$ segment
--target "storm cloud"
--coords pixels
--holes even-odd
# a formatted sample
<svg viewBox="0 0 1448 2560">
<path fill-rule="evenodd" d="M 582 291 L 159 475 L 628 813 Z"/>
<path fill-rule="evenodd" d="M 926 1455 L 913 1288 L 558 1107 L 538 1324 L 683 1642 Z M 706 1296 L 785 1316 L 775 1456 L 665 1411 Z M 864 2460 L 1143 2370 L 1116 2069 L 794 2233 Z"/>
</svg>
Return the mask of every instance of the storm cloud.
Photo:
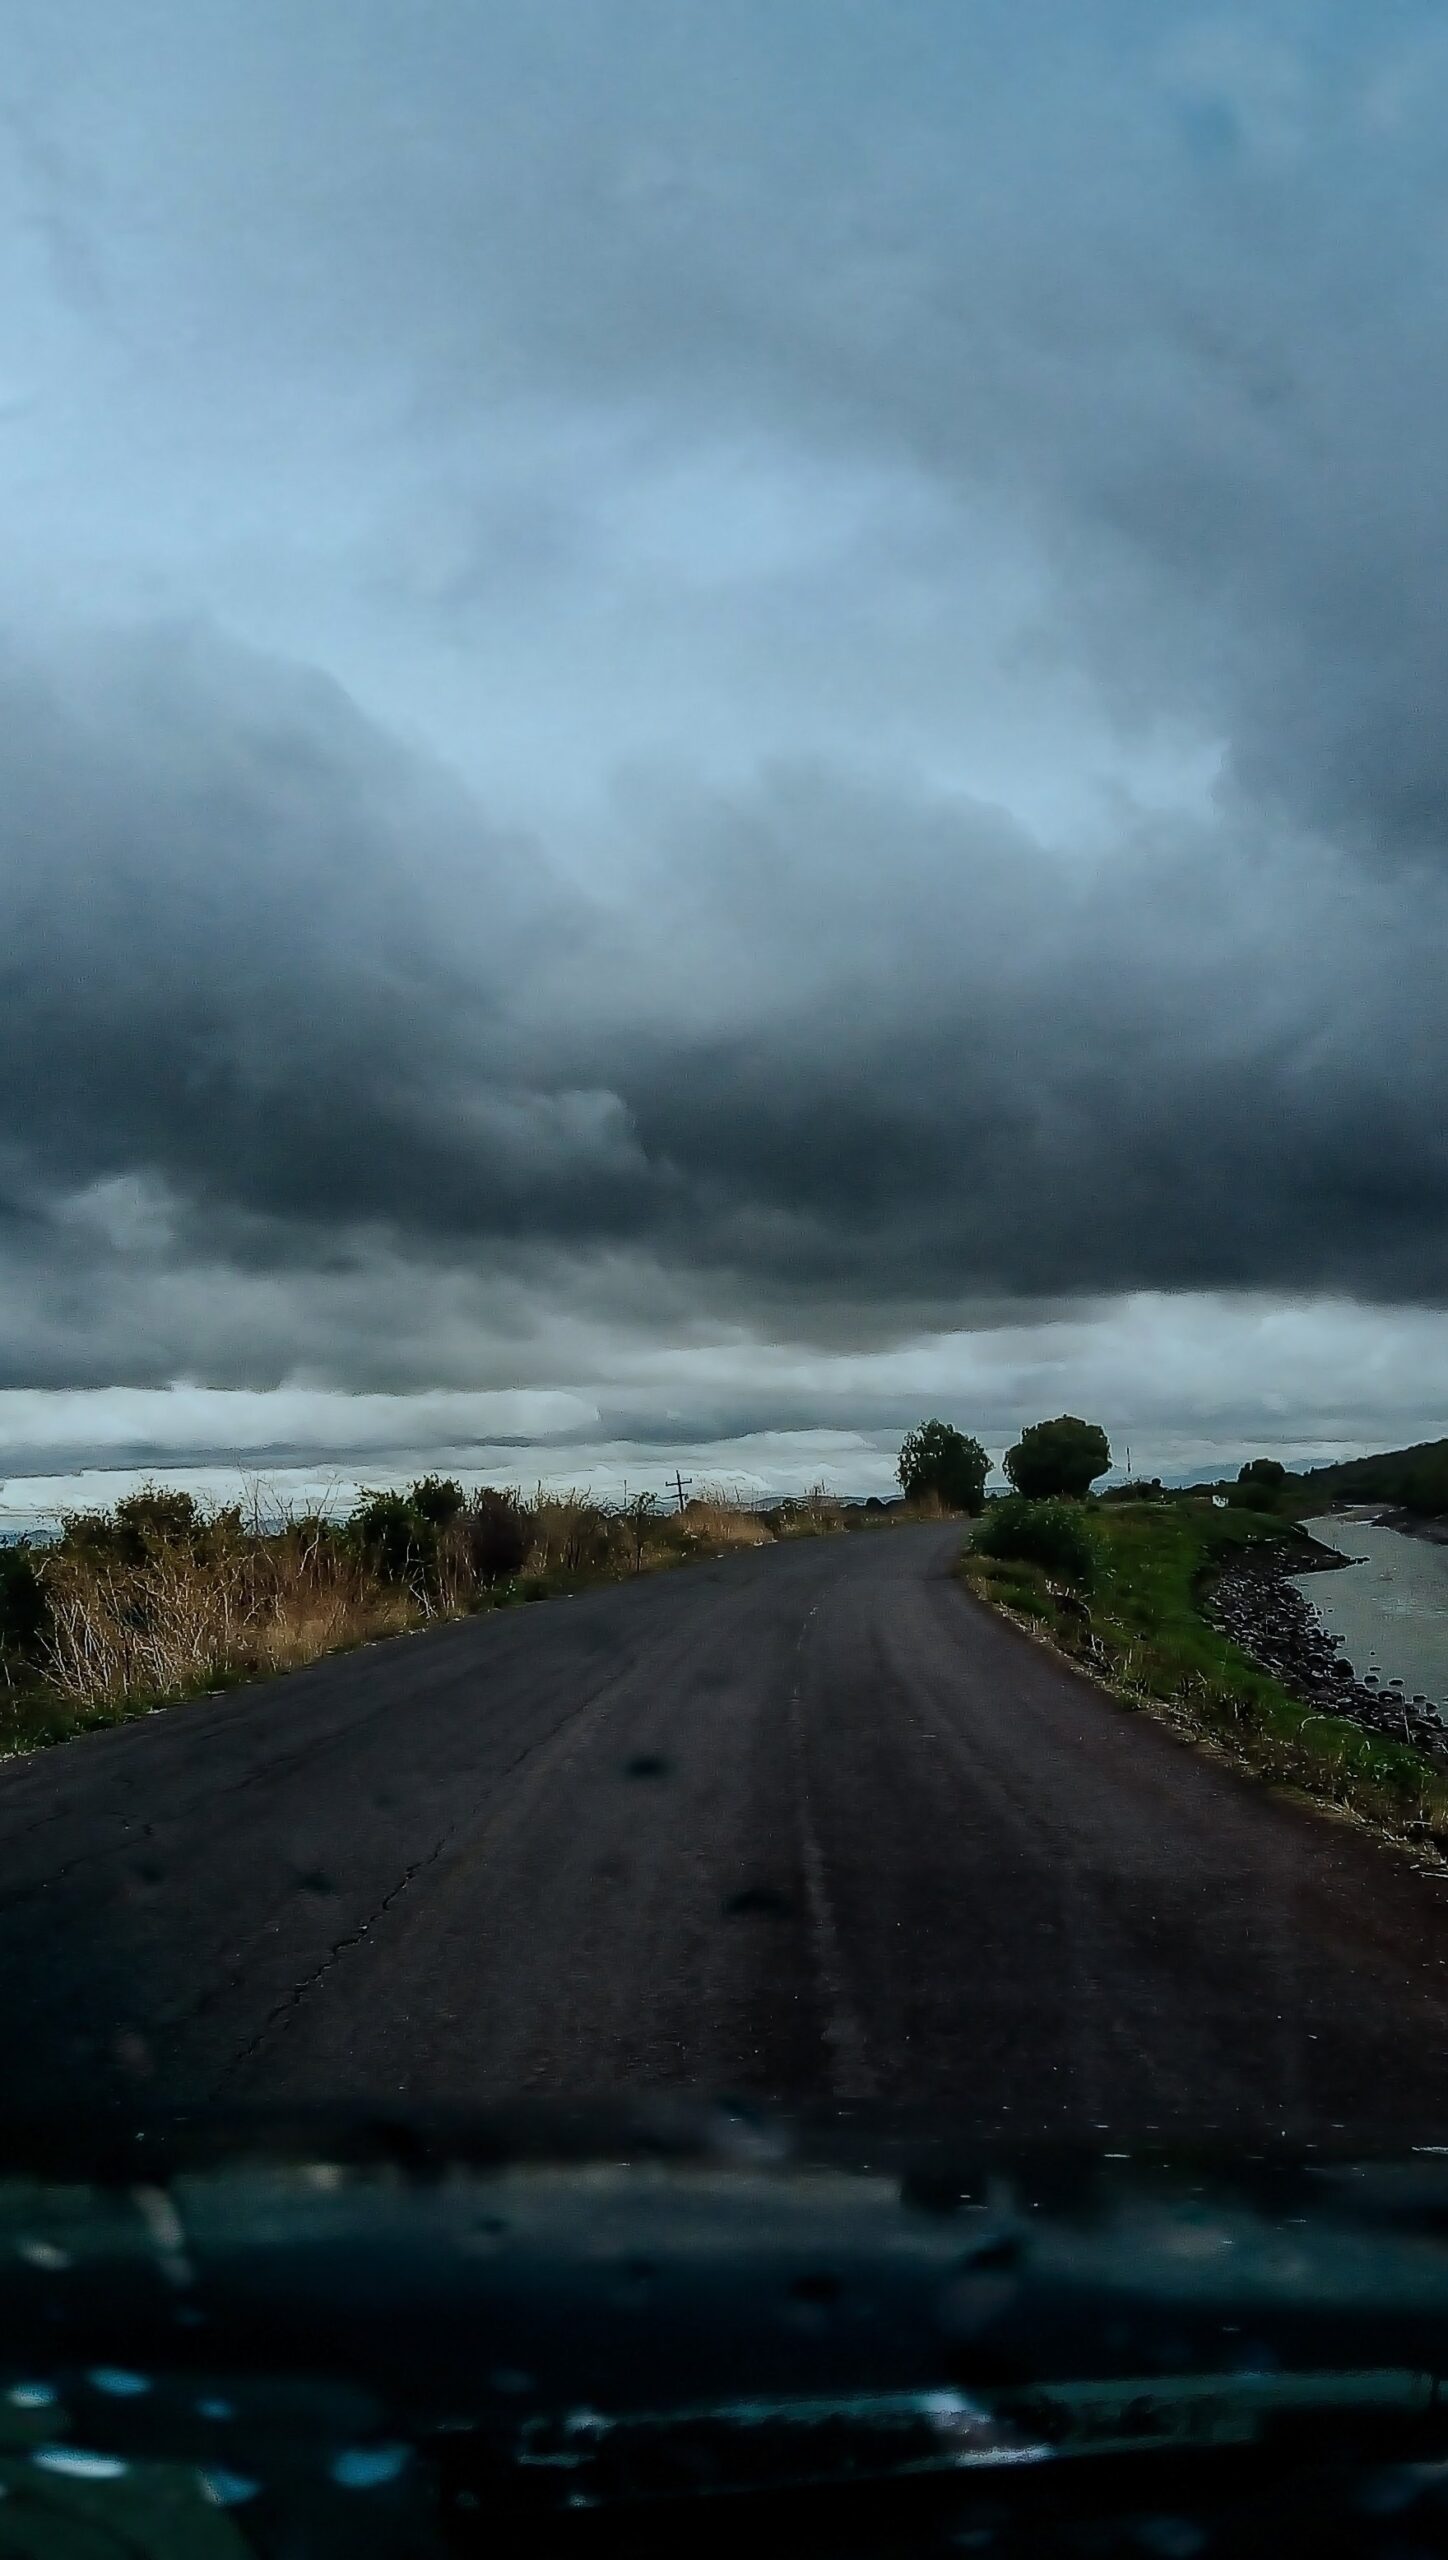
<svg viewBox="0 0 1448 2560">
<path fill-rule="evenodd" d="M 806 1340 L 954 1322 L 975 1301 L 1076 1297 L 1155 1288 L 1276 1287 L 1438 1300 L 1448 1193 L 1441 958 L 1448 888 L 1423 882 L 1410 904 L 1341 853 L 1232 846 L 1156 825 L 1096 863 L 1053 857 L 997 810 L 904 795 L 814 767 L 768 770 L 740 795 L 640 794 L 607 901 L 564 889 L 531 844 L 497 835 L 456 789 L 384 740 L 328 686 L 182 631 L 70 653 L 37 676 L 0 681 L 0 744 L 17 855 L 0 1053 L 7 1090 L 27 1097 L 6 1138 L 15 1254 L 53 1254 L 93 1327 L 84 1276 L 113 1258 L 299 1275 L 373 1267 L 379 1339 L 338 1349 L 380 1384 L 416 1376 L 419 1356 L 382 1277 L 389 1256 L 543 1286 L 611 1251 L 655 1268 L 659 1293 L 717 1315 L 765 1314 Z M 157 1382 L 174 1373 L 178 1342 L 106 1343 L 106 1373 Z M 28 1377 L 23 1296 L 8 1383 Z"/>
<path fill-rule="evenodd" d="M 381 0 L 318 15 L 212 0 L 187 11 L 16 9 L 1 417 L 14 494 L 0 598 L 0 1068 L 0 1387 L 579 1393 L 619 1437 L 887 1428 L 904 1385 L 850 1368 L 909 1347 L 1096 1321 L 1134 1303 L 1353 1304 L 1409 1326 L 1448 1295 L 1448 725 L 1448 450 L 1441 437 L 1448 46 L 1426 8 L 1160 10 L 824 5 L 489 11 Z M 1148 1330 L 1141 1342 L 1187 1416 L 1191 1380 Z M 1341 1411 L 1295 1374 L 1289 1429 Z"/>
</svg>

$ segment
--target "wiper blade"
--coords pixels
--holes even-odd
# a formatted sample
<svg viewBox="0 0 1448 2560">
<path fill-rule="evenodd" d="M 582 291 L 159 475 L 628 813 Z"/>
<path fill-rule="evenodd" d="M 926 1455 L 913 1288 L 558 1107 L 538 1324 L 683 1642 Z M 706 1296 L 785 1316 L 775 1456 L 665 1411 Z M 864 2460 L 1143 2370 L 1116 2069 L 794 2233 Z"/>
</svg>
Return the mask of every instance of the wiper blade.
<svg viewBox="0 0 1448 2560">
<path fill-rule="evenodd" d="M 1381 2369 L 1197 2374 L 1141 2379 L 1111 2378 L 1039 2383 L 1024 2389 L 983 2395 L 1000 2418 L 1035 2432 L 1048 2452 L 1057 2456 L 1122 2455 L 1161 2449 L 1180 2451 L 1257 2444 L 1273 2426 L 1292 2419 L 1336 2416 L 1417 2422 L 1448 2410 L 1443 2377 L 1409 2369 Z"/>
<path fill-rule="evenodd" d="M 1004 2469 L 1062 2459 L 1250 2447 L 1285 2420 L 1342 2417 L 1411 2425 L 1448 2409 L 1441 2377 L 1412 2369 L 1095 2379 L 966 2394 L 954 2389 L 799 2398 L 746 2398 L 665 2410 L 606 2412 L 588 2407 L 531 2417 L 520 2426 L 511 2452 L 514 2466 L 569 2507 L 585 2508 L 644 2500 L 871 2484 L 965 2471 Z"/>
<path fill-rule="evenodd" d="M 553 2474 L 562 2503 L 587 2507 L 643 2497 L 723 2495 L 765 2489 L 830 2486 L 984 2467 L 1002 2467 L 1048 2459 L 1051 2447 L 1025 2439 L 1014 2424 L 958 2390 L 937 2390 L 792 2398 L 745 2398 L 671 2410 L 608 2413 L 588 2408 L 531 2418 L 519 2429 L 513 2458 L 520 2472 Z"/>
</svg>

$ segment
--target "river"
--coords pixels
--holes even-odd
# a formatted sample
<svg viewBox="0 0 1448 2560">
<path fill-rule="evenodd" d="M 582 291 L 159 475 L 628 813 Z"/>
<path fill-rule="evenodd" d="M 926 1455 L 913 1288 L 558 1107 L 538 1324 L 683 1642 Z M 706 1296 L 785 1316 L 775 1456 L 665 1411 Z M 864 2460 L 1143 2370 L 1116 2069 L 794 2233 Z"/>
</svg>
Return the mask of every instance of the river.
<svg viewBox="0 0 1448 2560">
<path fill-rule="evenodd" d="M 1384 1684 L 1399 1679 L 1408 1697 L 1423 1695 L 1448 1715 L 1448 1546 L 1374 1525 L 1371 1520 L 1341 1514 L 1307 1521 L 1304 1526 L 1325 1544 L 1356 1560 L 1342 1571 L 1318 1572 L 1295 1578 L 1323 1627 L 1342 1638 L 1342 1652 L 1360 1678 L 1375 1671 Z"/>
</svg>

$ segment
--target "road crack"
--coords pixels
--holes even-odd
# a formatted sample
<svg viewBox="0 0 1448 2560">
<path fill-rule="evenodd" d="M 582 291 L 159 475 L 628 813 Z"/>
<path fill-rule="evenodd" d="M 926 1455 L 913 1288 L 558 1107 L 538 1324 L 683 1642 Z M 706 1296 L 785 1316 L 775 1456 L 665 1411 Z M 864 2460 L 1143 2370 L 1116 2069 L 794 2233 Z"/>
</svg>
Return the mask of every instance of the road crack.
<svg viewBox="0 0 1448 2560">
<path fill-rule="evenodd" d="M 376 1925 L 417 1879 L 438 1861 L 459 1827 L 454 1824 L 427 1853 L 407 1866 L 397 1881 L 357 1926 L 333 1942 L 319 1965 L 272 2008 L 248 2043 L 233 2056 L 210 2092 L 217 2097 L 237 2073 L 256 2057 L 275 2029 L 306 2001 L 345 1954 L 364 1942 Z"/>
</svg>

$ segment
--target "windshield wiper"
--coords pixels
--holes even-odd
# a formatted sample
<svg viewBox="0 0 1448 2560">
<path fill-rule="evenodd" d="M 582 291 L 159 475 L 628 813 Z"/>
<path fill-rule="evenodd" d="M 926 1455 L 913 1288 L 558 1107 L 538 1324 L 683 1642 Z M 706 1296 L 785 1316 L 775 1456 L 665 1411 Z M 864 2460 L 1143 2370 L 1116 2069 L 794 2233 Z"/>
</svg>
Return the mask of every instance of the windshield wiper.
<svg viewBox="0 0 1448 2560">
<path fill-rule="evenodd" d="M 518 2427 L 510 2456 L 520 2474 L 548 2475 L 559 2502 L 570 2507 L 869 2483 L 962 2471 L 1003 2469 L 1053 2460 L 1255 2447 L 1294 2420 L 1348 2418 L 1389 2436 L 1448 2412 L 1442 2376 L 1410 2369 L 1381 2369 L 1071 2380 L 968 2394 L 954 2389 L 794 2398 L 745 2398 L 672 2409 L 608 2413 L 588 2407 L 531 2417 Z"/>
</svg>

